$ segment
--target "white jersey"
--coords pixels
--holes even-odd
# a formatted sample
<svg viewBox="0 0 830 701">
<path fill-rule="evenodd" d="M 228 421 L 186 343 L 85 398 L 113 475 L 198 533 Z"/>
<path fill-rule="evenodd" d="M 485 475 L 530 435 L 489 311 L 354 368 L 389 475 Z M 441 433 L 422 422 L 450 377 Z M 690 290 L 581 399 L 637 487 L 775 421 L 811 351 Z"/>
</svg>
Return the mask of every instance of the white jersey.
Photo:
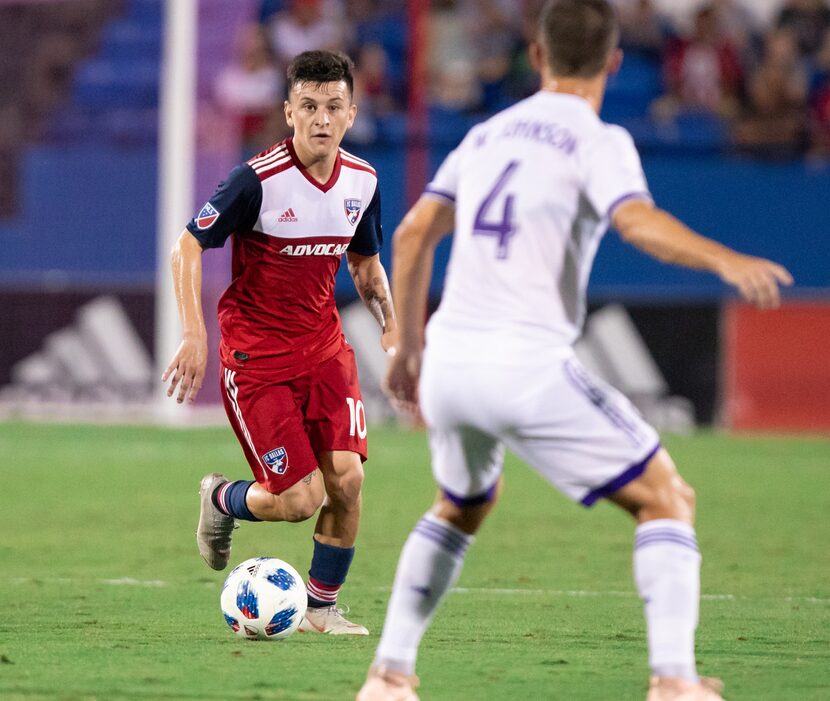
<svg viewBox="0 0 830 701">
<path fill-rule="evenodd" d="M 455 205 L 455 232 L 442 301 L 429 324 L 427 349 L 431 343 L 441 346 L 441 352 L 468 353 L 470 343 L 476 343 L 474 356 L 516 357 L 511 351 L 521 352 L 539 346 L 568 346 L 578 338 L 584 320 L 586 288 L 595 254 L 616 206 L 630 198 L 651 198 L 638 154 L 628 131 L 602 122 L 587 101 L 577 96 L 541 91 L 474 127 L 441 166 L 425 192 Z M 499 341 L 477 343 L 483 336 Z"/>
</svg>

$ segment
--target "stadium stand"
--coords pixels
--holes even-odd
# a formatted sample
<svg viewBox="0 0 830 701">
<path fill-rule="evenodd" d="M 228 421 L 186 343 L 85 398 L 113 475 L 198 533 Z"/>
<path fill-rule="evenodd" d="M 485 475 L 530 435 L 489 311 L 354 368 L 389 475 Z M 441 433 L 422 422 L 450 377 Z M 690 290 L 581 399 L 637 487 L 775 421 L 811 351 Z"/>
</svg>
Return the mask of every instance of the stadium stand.
<svg viewBox="0 0 830 701">
<path fill-rule="evenodd" d="M 163 25 L 163 0 L 39 0 L 0 4 L 0 116 L 0 237 L 5 245 L 0 265 L 0 304 L 11 310 L 24 297 L 30 317 L 60 309 L 60 324 L 97 293 L 118 294 L 149 348 L 152 340 L 152 292 L 155 276 L 155 222 L 159 81 Z M 704 110 L 679 110 L 667 116 L 654 108 L 665 91 L 665 56 L 671 41 L 686 30 L 656 10 L 661 3 L 638 0 L 628 5 L 651 6 L 652 19 L 634 22 L 624 36 L 626 55 L 621 72 L 611 81 L 602 116 L 629 129 L 643 154 L 648 177 L 659 202 L 728 244 L 783 260 L 793 271 L 800 287 L 819 297 L 830 285 L 823 262 L 830 254 L 827 238 L 814 235 L 814 222 L 823 220 L 823 195 L 829 186 L 830 32 L 807 42 L 799 64 L 806 72 L 807 95 L 798 111 L 798 138 L 790 144 L 754 144 L 735 138 L 748 118 L 767 120 L 777 116 L 737 111 L 734 119 Z M 320 0 L 345 18 L 346 48 L 357 60 L 363 122 L 348 147 L 377 165 L 384 185 L 384 225 L 390 234 L 406 207 L 406 173 L 407 125 L 407 20 L 404 0 Z M 214 165 L 197 169 L 197 198 L 208 194 L 227 170 L 227 147 L 235 138 L 215 99 L 216 78 L 232 59 L 237 31 L 253 20 L 265 24 L 287 8 L 288 2 L 203 0 L 199 4 L 199 121 L 196 134 L 202 154 Z M 597 304 L 620 299 L 630 304 L 716 306 L 724 291 L 716 279 L 650 264 L 611 235 L 601 249 L 591 286 Z M 433 170 L 472 124 L 506 103 L 535 91 L 535 81 L 521 46 L 536 0 L 521 3 L 526 13 L 498 25 L 503 36 L 513 31 L 516 43 L 500 42 L 510 57 L 502 78 L 461 70 L 455 77 L 482 82 L 468 90 L 482 101 L 459 108 L 433 99 L 429 109 L 429 170 Z M 782 34 L 810 29 L 792 12 L 772 14 L 768 24 L 738 42 L 749 81 L 765 59 L 786 55 Z M 697 416 L 704 422 L 715 416 L 715 340 L 706 349 L 707 390 L 684 385 L 687 373 L 666 355 L 657 359 L 672 391 L 695 399 Z M 36 349 L 51 328 L 6 314 L 3 328 L 15 343 L 0 358 L 0 384 L 8 380 L 11 365 Z M 479 7 L 470 0 L 443 0 L 433 5 L 448 16 Z M 654 316 L 634 312 L 635 323 L 650 343 L 659 324 Z M 706 314 L 698 335 L 717 336 L 717 313 Z M 438 297 L 448 245 L 443 243 L 432 291 Z M 278 138 L 278 112 L 263 139 Z M 343 270 L 342 302 L 354 293 Z M 455 24 L 456 39 L 465 42 L 463 22 Z M 507 0 L 488 0 L 487 6 L 498 10 Z M 738 1 L 717 3 L 719 8 L 737 8 Z M 752 99 L 765 105 L 763 92 Z M 742 26 L 732 18 L 724 27 Z M 774 77 L 780 66 L 766 67 Z"/>
</svg>

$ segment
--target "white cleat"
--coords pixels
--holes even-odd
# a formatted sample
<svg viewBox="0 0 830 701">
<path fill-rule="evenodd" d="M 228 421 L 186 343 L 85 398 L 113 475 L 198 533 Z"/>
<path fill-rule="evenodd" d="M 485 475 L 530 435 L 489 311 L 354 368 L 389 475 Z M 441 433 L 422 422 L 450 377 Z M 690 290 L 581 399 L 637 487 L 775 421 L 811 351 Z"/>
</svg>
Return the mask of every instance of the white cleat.
<svg viewBox="0 0 830 701">
<path fill-rule="evenodd" d="M 368 629 L 363 626 L 354 623 L 346 619 L 343 614 L 348 611 L 334 605 L 317 608 L 308 607 L 303 619 L 298 628 L 299 632 L 311 632 L 335 635 L 369 635 Z"/>
<path fill-rule="evenodd" d="M 399 672 L 395 672 L 384 667 L 371 667 L 367 679 L 357 696 L 355 701 L 420 701 L 415 691 L 419 682 L 416 676 L 408 676 Z"/>
<path fill-rule="evenodd" d="M 663 677 L 652 677 L 646 701 L 725 701 L 720 694 L 723 688 L 722 682 L 715 678 L 702 678 L 696 683 L 681 678 Z"/>
<path fill-rule="evenodd" d="M 196 534 L 197 543 L 201 556 L 210 567 L 215 570 L 222 570 L 227 566 L 230 556 L 232 532 L 235 526 L 235 521 L 232 517 L 222 513 L 213 503 L 212 494 L 217 486 L 227 481 L 220 473 L 211 473 L 202 478 L 200 485 L 200 516 Z"/>
</svg>

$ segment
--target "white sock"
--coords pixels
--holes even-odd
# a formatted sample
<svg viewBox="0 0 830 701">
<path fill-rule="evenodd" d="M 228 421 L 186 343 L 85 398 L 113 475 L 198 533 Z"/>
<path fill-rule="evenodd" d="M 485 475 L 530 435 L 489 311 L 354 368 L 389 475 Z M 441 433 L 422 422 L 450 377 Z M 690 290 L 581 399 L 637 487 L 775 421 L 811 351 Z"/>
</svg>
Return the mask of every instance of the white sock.
<svg viewBox="0 0 830 701">
<path fill-rule="evenodd" d="M 462 568 L 465 552 L 475 538 L 428 512 L 416 525 L 404 545 L 399 561 L 382 635 L 375 657 L 375 664 L 406 674 L 413 674 L 419 644 L 443 597 L 458 579 Z"/>
<path fill-rule="evenodd" d="M 697 682 L 694 649 L 694 641 L 699 612 L 700 566 L 701 560 L 693 527 L 677 520 L 661 519 L 643 523 L 635 530 L 634 577 L 638 590 L 644 602 L 648 634 L 649 662 L 653 674 L 659 676 L 680 677 Z"/>
</svg>

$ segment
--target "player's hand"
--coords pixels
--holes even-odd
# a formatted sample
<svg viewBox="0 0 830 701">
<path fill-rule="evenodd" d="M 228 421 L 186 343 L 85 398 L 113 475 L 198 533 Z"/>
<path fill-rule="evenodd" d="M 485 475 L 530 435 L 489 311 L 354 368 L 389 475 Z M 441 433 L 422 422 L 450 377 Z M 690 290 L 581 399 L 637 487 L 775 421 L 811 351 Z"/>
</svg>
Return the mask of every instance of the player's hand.
<svg viewBox="0 0 830 701">
<path fill-rule="evenodd" d="M 420 353 L 409 353 L 397 351 L 391 358 L 387 372 L 384 390 L 395 408 L 413 414 L 417 414 L 418 396 L 418 385 L 421 360 Z"/>
<path fill-rule="evenodd" d="M 793 278 L 787 269 L 780 265 L 768 260 L 736 253 L 726 261 L 720 275 L 724 281 L 736 287 L 739 291 L 743 299 L 754 304 L 761 309 L 770 309 L 778 307 L 780 303 L 780 286 L 789 286 L 793 284 Z"/>
<path fill-rule="evenodd" d="M 181 343 L 176 353 L 161 378 L 162 384 L 172 377 L 166 396 L 171 397 L 178 390 L 176 401 L 181 404 L 186 400 L 190 405 L 194 402 L 203 383 L 207 362 L 207 343 L 205 339 L 194 340 L 185 338 Z"/>
</svg>

